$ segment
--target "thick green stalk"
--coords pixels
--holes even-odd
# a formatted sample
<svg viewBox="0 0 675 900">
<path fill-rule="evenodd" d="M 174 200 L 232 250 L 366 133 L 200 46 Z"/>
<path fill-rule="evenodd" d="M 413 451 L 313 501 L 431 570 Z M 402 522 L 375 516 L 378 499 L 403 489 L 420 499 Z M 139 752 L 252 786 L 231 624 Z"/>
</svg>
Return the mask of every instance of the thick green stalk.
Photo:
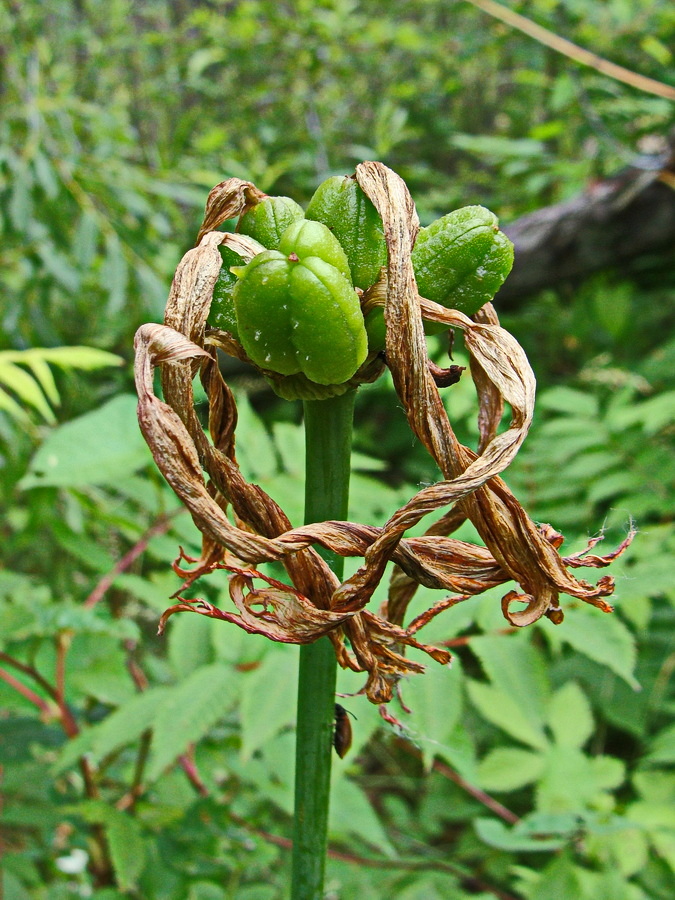
<svg viewBox="0 0 675 900">
<path fill-rule="evenodd" d="M 329 801 L 332 741 L 335 702 L 336 662 L 333 646 L 327 637 L 300 648 L 296 749 L 294 838 L 291 900 L 321 900 L 323 892 Z M 341 397 L 304 402 L 306 457 L 305 522 L 309 523 L 331 519 L 346 519 L 348 511 L 351 439 L 355 392 L 351 391 Z M 320 551 L 334 572 L 342 579 L 343 558 L 328 551 Z"/>
</svg>

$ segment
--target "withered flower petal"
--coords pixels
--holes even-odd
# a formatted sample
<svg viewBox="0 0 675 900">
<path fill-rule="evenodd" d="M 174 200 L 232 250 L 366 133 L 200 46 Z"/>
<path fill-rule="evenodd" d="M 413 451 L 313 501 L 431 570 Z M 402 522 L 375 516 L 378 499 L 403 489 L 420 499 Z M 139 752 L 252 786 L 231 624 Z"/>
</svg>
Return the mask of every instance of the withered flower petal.
<svg viewBox="0 0 675 900">
<path fill-rule="evenodd" d="M 534 410 L 535 380 L 523 349 L 501 325 L 490 303 L 471 318 L 418 296 L 410 255 L 420 223 L 403 179 L 378 162 L 359 164 L 355 177 L 382 217 L 389 264 L 363 299 L 365 309 L 382 304 L 387 328 L 385 358 L 412 431 L 439 465 L 443 480 L 420 491 L 381 526 L 332 521 L 294 528 L 281 508 L 262 488 L 245 480 L 236 461 L 236 404 L 217 366 L 216 348 L 246 361 L 246 353 L 230 333 L 205 328 L 213 290 L 222 262 L 218 247 L 225 242 L 247 260 L 263 249 L 248 237 L 215 231 L 220 222 L 240 214 L 263 195 L 253 184 L 232 178 L 216 186 L 209 196 L 197 246 L 179 262 L 168 299 L 164 325 L 143 325 L 135 336 L 139 424 L 161 472 L 186 507 L 203 536 L 201 558 L 189 559 L 182 553 L 174 565 L 185 587 L 214 571 L 227 570 L 234 612 L 225 611 L 204 600 L 181 599 L 162 615 L 160 630 L 174 612 L 189 611 L 226 621 L 276 641 L 301 644 L 329 635 L 340 666 L 368 673 L 364 691 L 374 704 L 391 700 L 403 675 L 424 670 L 424 665 L 405 656 L 407 646 L 418 648 L 443 665 L 450 662 L 449 651 L 420 643 L 415 634 L 436 615 L 492 587 L 513 580 L 521 587 L 504 595 L 501 610 L 511 626 L 526 626 L 546 615 L 555 625 L 563 620 L 559 594 L 568 594 L 607 611 L 614 584 L 607 575 L 594 586 L 571 575 L 570 568 L 607 566 L 627 548 L 634 534 L 633 528 L 618 549 L 603 557 L 590 554 L 598 539 L 592 539 L 585 551 L 564 558 L 558 553 L 563 538 L 550 525 L 536 526 L 499 476 L 513 460 L 526 437 Z M 439 385 L 455 380 L 460 372 L 429 366 L 422 318 L 462 330 L 479 401 L 479 452 L 459 444 L 439 394 Z M 355 574 L 341 584 L 313 546 L 364 560 Z M 404 627 L 408 606 L 419 585 L 450 592 Z M 191 381 L 198 370 L 209 401 L 209 441 L 195 412 Z M 377 614 L 366 608 L 390 561 L 394 563 L 388 598 Z M 385 364 L 381 356 L 371 355 L 349 385 L 376 379 Z M 282 561 L 291 584 L 274 581 L 255 568 L 263 562 Z M 473 523 L 485 547 L 449 537 L 467 518 Z M 405 533 L 427 515 L 440 514 L 422 537 L 407 538 Z M 261 370 L 282 395 L 294 396 L 298 386 Z M 161 367 L 164 403 L 153 392 L 153 368 Z M 512 410 L 509 428 L 497 433 L 506 402 Z"/>
</svg>

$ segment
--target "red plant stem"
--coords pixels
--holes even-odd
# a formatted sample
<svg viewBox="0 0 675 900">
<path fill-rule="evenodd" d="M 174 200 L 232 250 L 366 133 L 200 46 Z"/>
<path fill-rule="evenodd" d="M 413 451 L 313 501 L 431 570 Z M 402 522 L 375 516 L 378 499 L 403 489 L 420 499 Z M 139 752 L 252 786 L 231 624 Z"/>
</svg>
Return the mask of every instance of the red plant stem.
<svg viewBox="0 0 675 900">
<path fill-rule="evenodd" d="M 209 797 L 209 791 L 202 779 L 190 752 L 178 756 L 179 763 L 190 783 L 201 797 Z"/>
<path fill-rule="evenodd" d="M 483 635 L 466 635 L 438 643 L 440 646 L 449 647 L 467 646 L 475 637 L 479 637 Z M 514 627 L 507 627 L 495 630 L 490 632 L 491 634 L 504 635 L 514 633 L 519 630 Z"/>
<path fill-rule="evenodd" d="M 52 715 L 54 710 L 50 703 L 33 691 L 32 689 L 25 685 L 5 669 L 0 668 L 0 679 L 2 679 L 41 711 L 44 715 Z"/>
<path fill-rule="evenodd" d="M 65 700 L 65 669 L 67 652 L 71 642 L 72 635 L 62 632 L 57 635 L 56 642 L 56 662 L 55 669 L 56 691 L 56 701 L 59 707 L 63 727 L 68 737 L 75 737 L 79 732 L 79 728 Z"/>
<path fill-rule="evenodd" d="M 105 595 L 117 577 L 128 569 L 139 556 L 144 552 L 152 538 L 167 531 L 173 518 L 185 510 L 181 508 L 166 514 L 162 514 L 152 526 L 147 530 L 130 550 L 119 559 L 115 565 L 99 582 L 84 602 L 84 607 L 89 609 L 96 605 Z"/>
<path fill-rule="evenodd" d="M 494 813 L 504 821 L 510 824 L 515 824 L 520 820 L 518 816 L 482 790 L 472 785 L 464 779 L 456 772 L 447 765 L 439 760 L 434 760 L 433 769 L 452 781 Z"/>
<path fill-rule="evenodd" d="M 29 676 L 38 684 L 56 701 L 56 690 L 36 669 L 18 660 L 3 652 L 0 652 L 0 661 L 4 662 Z"/>
</svg>

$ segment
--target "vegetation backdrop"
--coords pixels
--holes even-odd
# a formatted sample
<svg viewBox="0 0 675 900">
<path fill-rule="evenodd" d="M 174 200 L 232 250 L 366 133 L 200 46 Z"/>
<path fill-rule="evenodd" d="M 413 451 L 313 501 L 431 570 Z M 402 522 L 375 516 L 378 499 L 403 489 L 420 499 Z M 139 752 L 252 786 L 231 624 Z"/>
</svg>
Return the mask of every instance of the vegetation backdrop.
<svg viewBox="0 0 675 900">
<path fill-rule="evenodd" d="M 179 582 L 169 567 L 179 545 L 196 552 L 198 534 L 155 469 L 136 426 L 131 371 L 133 333 L 142 322 L 160 320 L 173 269 L 193 240 L 210 186 L 233 174 L 304 203 L 327 175 L 350 172 L 361 159 L 379 159 L 406 178 L 424 223 L 460 205 L 482 203 L 503 221 L 577 194 L 594 180 L 616 172 L 673 126 L 673 104 L 584 68 L 488 16 L 468 2 L 353 0 L 51 0 L 1 4 L 0 151 L 0 541 L 0 748 L 3 798 L 2 889 L 4 900 L 137 897 L 147 900 L 276 900 L 287 895 L 296 651 L 195 616 L 175 617 L 163 639 L 155 637 L 157 619 Z M 361 696 L 343 701 L 355 716 L 353 750 L 334 766 L 328 898 L 455 898 L 668 900 L 675 871 L 675 751 L 673 531 L 674 271 L 645 258 L 630 279 L 616 269 L 512 303 L 501 320 L 525 347 L 539 381 L 535 427 L 506 479 L 534 518 L 562 530 L 572 551 L 600 532 L 617 545 L 634 517 L 640 532 L 629 553 L 615 565 L 617 610 L 611 617 L 567 601 L 565 622 L 511 633 L 499 611 L 500 588 L 436 619 L 425 638 L 454 648 L 453 668 L 433 667 L 404 685 L 406 730 L 397 734 Z M 675 10 L 667 0 L 512 0 L 510 7 L 550 30 L 653 79 L 671 81 Z M 378 522 L 438 473 L 414 444 L 385 378 L 361 390 L 358 402 L 351 519 Z M 298 404 L 281 404 L 249 371 L 234 368 L 228 375 L 239 402 L 238 453 L 246 476 L 262 484 L 299 523 L 303 444 Z M 448 409 L 462 441 L 475 442 L 475 403 L 469 379 L 447 391 Z M 342 673 L 340 691 L 358 691 L 359 678 Z"/>
</svg>

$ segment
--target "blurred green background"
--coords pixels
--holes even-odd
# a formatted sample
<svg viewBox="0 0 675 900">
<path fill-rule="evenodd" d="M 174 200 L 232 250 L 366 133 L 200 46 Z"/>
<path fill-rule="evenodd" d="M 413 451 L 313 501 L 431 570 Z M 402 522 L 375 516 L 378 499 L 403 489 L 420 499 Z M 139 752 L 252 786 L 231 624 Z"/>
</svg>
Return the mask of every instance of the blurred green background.
<svg viewBox="0 0 675 900">
<path fill-rule="evenodd" d="M 131 366 L 133 333 L 145 321 L 160 321 L 173 270 L 194 239 L 209 188 L 232 175 L 305 203 L 321 180 L 371 158 L 384 162 L 406 179 L 424 224 L 458 206 L 480 203 L 495 211 L 504 225 L 533 210 L 573 197 L 593 182 L 614 174 L 674 126 L 673 104 L 580 67 L 460 0 L 279 2 L 268 0 L 50 0 L 5 1 L 0 8 L 0 207 L 2 290 L 0 297 L 0 756 L 3 797 L 3 900 L 125 897 L 170 900 L 273 900 L 287 896 L 296 651 L 195 616 L 175 617 L 162 640 L 155 636 L 157 619 L 179 582 L 169 566 L 180 545 L 195 553 L 198 534 L 155 469 L 136 426 Z M 405 731 L 397 734 L 361 696 L 342 701 L 354 714 L 355 748 L 335 766 L 327 897 L 334 898 L 592 898 L 670 900 L 675 868 L 675 752 L 673 527 L 675 386 L 674 275 L 662 256 L 642 259 L 629 278 L 620 268 L 510 302 L 501 319 L 527 351 L 540 386 L 534 428 L 506 478 L 535 521 L 552 522 L 575 551 L 604 529 L 603 553 L 622 540 L 633 516 L 640 531 L 630 551 L 614 567 L 617 612 L 609 617 L 564 598 L 565 622 L 509 633 L 494 590 L 434 620 L 424 637 L 456 648 L 451 670 L 434 667 L 403 685 Z M 669 0 L 526 0 L 510 7 L 556 33 L 645 76 L 672 82 L 675 10 Z M 358 402 L 351 518 L 378 524 L 438 473 L 410 434 L 387 377 L 361 390 Z M 239 402 L 238 456 L 246 476 L 261 484 L 300 522 L 303 442 L 298 404 L 282 404 L 250 370 L 233 367 L 229 379 Z M 467 378 L 444 395 L 461 440 L 476 446 L 476 404 Z M 214 602 L 226 602 L 215 579 L 199 589 Z M 358 691 L 362 679 L 342 673 L 340 690 Z M 430 354 L 447 360 L 440 338 L 431 338 Z M 425 589 L 418 603 L 439 598 Z"/>
</svg>

